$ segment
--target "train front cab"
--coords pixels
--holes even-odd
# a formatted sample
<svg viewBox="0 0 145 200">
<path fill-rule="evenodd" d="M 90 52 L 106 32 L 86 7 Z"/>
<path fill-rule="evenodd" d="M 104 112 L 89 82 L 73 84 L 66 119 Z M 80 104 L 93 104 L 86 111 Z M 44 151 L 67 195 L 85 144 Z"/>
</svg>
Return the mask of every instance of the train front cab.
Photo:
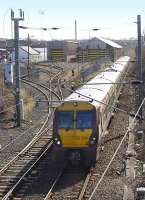
<svg viewBox="0 0 145 200">
<path fill-rule="evenodd" d="M 54 116 L 53 127 L 54 152 L 54 156 L 56 161 L 60 161 L 62 162 L 66 160 L 79 160 L 85 164 L 86 165 L 91 165 L 95 163 L 96 161 L 96 152 L 98 140 L 98 118 L 96 109 L 91 103 L 87 102 L 66 102 L 62 104 L 55 110 Z"/>
</svg>

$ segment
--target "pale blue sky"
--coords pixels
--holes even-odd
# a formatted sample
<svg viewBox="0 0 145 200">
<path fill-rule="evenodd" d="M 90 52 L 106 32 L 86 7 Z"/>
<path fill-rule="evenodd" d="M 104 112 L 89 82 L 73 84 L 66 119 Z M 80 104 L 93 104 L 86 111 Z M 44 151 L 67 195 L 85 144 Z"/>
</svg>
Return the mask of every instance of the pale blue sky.
<svg viewBox="0 0 145 200">
<path fill-rule="evenodd" d="M 78 38 L 89 38 L 89 29 L 96 28 L 103 29 L 96 32 L 90 31 L 90 37 L 98 36 L 103 37 L 121 38 L 130 37 L 136 37 L 136 25 L 135 23 L 137 14 L 140 14 L 142 18 L 142 29 L 144 29 L 145 23 L 145 0 L 6 0 L 1 3 L 0 10 L 0 37 L 6 36 L 9 37 L 11 36 L 10 15 L 10 7 L 16 11 L 20 8 L 25 11 L 25 21 L 20 24 L 24 25 L 36 27 L 53 27 L 55 26 L 63 28 L 60 30 L 54 31 L 42 33 L 43 32 L 29 30 L 30 35 L 34 35 L 36 37 L 48 39 L 62 39 L 67 38 L 74 39 L 74 22 L 76 18 L 78 25 Z M 26 37 L 28 32 L 23 30 L 19 33 L 21 37 Z M 44 11 L 44 14 L 41 14 L 41 11 Z"/>
</svg>

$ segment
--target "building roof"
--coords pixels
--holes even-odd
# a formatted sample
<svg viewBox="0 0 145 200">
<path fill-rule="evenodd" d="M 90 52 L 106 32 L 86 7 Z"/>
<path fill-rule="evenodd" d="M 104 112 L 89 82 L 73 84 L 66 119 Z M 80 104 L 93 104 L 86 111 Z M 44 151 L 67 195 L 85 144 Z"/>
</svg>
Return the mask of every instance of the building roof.
<svg viewBox="0 0 145 200">
<path fill-rule="evenodd" d="M 6 51 L 6 49 L 2 48 L 0 48 L 0 51 Z"/>
<path fill-rule="evenodd" d="M 43 53 L 47 51 L 47 48 L 35 48 L 33 49 L 40 53 Z M 44 51 L 44 49 L 45 49 L 45 50 Z"/>
<path fill-rule="evenodd" d="M 64 41 L 67 43 L 71 43 L 78 44 L 78 41 L 72 40 L 68 40 Z"/>
<path fill-rule="evenodd" d="M 121 48 L 123 47 L 114 42 L 110 40 L 102 38 L 97 38 L 100 40 L 104 42 L 110 46 L 114 47 L 115 48 Z"/>
<path fill-rule="evenodd" d="M 39 52 L 34 49 L 31 47 L 29 47 L 29 54 L 34 55 L 39 55 Z M 28 53 L 28 46 L 20 46 L 21 49 Z"/>
</svg>

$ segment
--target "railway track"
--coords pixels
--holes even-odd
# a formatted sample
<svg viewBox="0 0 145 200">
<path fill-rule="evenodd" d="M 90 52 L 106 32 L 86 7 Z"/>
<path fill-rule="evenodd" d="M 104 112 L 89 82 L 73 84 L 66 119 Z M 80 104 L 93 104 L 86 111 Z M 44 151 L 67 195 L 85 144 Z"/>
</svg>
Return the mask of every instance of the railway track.
<svg viewBox="0 0 145 200">
<path fill-rule="evenodd" d="M 48 129 L 46 129 L 38 136 L 34 139 L 32 141 L 28 146 L 24 149 L 12 160 L 0 171 L 0 197 L 4 200 L 8 199 L 12 194 L 15 189 L 19 186 L 21 182 L 28 173 L 36 164 L 43 155 L 51 146 L 52 145 L 51 134 L 48 135 Z"/>
<path fill-rule="evenodd" d="M 46 115 L 46 112 L 39 122 L 37 119 L 37 125 L 35 126 L 34 127 L 32 123 L 31 125 L 31 121 L 28 125 L 29 125 L 27 129 L 26 128 L 24 132 L 22 131 L 20 131 L 18 136 L 16 137 L 11 137 L 11 139 L 9 143 L 8 143 L 0 149 L 0 154 L 1 164 L 3 160 L 6 164 L 8 162 L 4 160 L 7 160 L 11 158 L 7 157 L 9 156 L 14 157 L 14 155 L 12 155 L 15 151 L 16 153 L 19 152 L 23 147 L 24 149 L 24 145 L 26 146 L 30 140 L 27 136 L 28 134 L 32 139 L 36 133 L 37 134 L 38 131 L 43 129 L 48 120 L 48 112 Z M 30 85 L 37 90 L 43 95 L 44 95 L 45 99 L 48 100 L 48 96 L 44 93 L 46 92 L 40 89 L 34 85 L 34 86 L 28 82 L 24 84 L 26 84 Z M 20 140 L 24 140 L 25 141 L 23 145 L 22 141 Z M 31 134 L 29 134 L 29 132 L 34 132 Z M 4 159 L 4 155 L 7 158 L 5 159 Z M 21 128 L 17 129 L 20 130 L 20 129 Z M 12 133 L 11 136 L 13 136 Z M 43 125 L 44 123 L 44 127 Z M 18 146 L 17 144 L 18 142 Z M 16 145 L 16 149 L 15 147 Z M 21 145 L 23 146 L 20 146 Z M 7 155 L 8 153 L 8 156 Z"/>
<path fill-rule="evenodd" d="M 39 83 L 29 79 L 29 80 L 24 79 L 22 80 L 27 81 L 33 84 L 35 84 L 40 87 L 44 89 L 46 91 L 48 91 L 48 99 L 47 97 L 48 101 L 47 99 L 48 105 L 48 112 L 51 113 L 53 107 L 56 107 L 56 103 L 55 105 L 52 104 L 53 100 L 55 100 L 59 102 L 59 101 L 63 99 L 63 95 L 61 87 L 61 82 L 60 84 L 61 78 L 61 74 L 62 76 L 61 72 L 58 72 L 58 73 L 52 76 L 49 81 L 48 85 L 45 85 L 47 84 L 43 82 Z M 52 82 L 55 82 L 55 88 L 52 84 Z M 39 100 L 42 101 L 43 103 L 43 100 Z M 53 99 L 52 97 L 53 94 Z M 37 98 L 38 100 L 38 97 Z"/>
<path fill-rule="evenodd" d="M 67 194 L 62 197 L 65 199 L 73 199 L 82 200 L 84 196 L 85 191 L 87 187 L 88 183 L 89 180 L 91 175 L 91 170 L 93 169 L 89 169 L 89 170 L 79 166 L 72 166 L 67 167 L 65 166 L 58 174 L 58 175 L 54 181 L 44 200 L 52 199 L 56 199 L 58 198 L 57 195 L 59 193 L 55 192 L 65 185 L 64 181 L 72 179 L 74 183 L 75 182 L 79 181 L 79 182 L 73 191 L 73 194 L 69 193 L 65 193 Z M 80 178 L 80 182 L 79 180 Z"/>
<path fill-rule="evenodd" d="M 66 170 L 65 170 L 64 174 L 60 175 L 60 178 L 58 178 L 54 187 L 48 194 L 47 199 L 57 200 L 61 199 L 72 200 L 76 199 L 83 200 L 89 200 L 93 190 L 99 181 L 102 175 L 119 144 L 128 127 L 128 117 L 127 113 L 129 113 L 131 106 L 128 106 L 126 112 L 116 111 L 109 127 L 108 132 L 111 132 L 106 137 L 104 146 L 103 151 L 100 152 L 100 157 L 97 162 L 94 168 L 88 173 L 84 173 L 84 176 L 82 177 L 76 172 L 72 173 L 72 171 L 68 177 Z M 110 167 L 108 171 L 96 193 L 93 199 L 110 200 L 122 199 L 123 195 L 123 184 L 122 180 L 124 175 L 125 169 L 125 155 L 127 144 L 127 138 L 123 144 L 114 161 Z M 119 100 L 118 108 L 122 107 L 125 103 L 129 105 L 131 100 L 131 96 L 127 97 L 126 95 L 122 95 Z M 126 94 L 130 91 L 130 87 L 127 86 L 126 89 L 123 89 L 122 94 Z"/>
<path fill-rule="evenodd" d="M 28 186 L 32 186 L 32 182 L 36 181 L 37 175 L 33 178 L 32 174 L 36 171 L 44 174 L 44 169 L 36 164 L 34 165 L 38 159 L 41 155 L 42 152 L 35 154 L 39 155 L 30 167 L 28 167 L 26 171 L 21 175 L 22 179 L 19 178 L 20 181 L 16 181 L 8 190 L 7 189 L 10 183 L 6 187 L 5 192 L 5 196 L 3 196 L 3 200 L 7 199 L 11 196 L 11 199 L 27 199 L 28 192 L 31 199 L 36 199 L 34 200 L 41 199 L 53 199 L 51 200 L 58 199 L 67 199 L 65 200 L 77 199 L 81 200 L 88 199 L 93 189 L 94 188 L 110 158 L 117 146 L 127 125 L 128 117 L 123 113 L 117 112 L 117 119 L 113 119 L 113 124 L 110 128 L 110 132 L 114 132 L 114 135 L 111 135 L 107 140 L 104 151 L 101 153 L 101 157 L 98 161 L 94 169 L 89 172 L 81 169 L 74 169 L 66 171 L 64 168 L 55 170 L 54 169 L 48 173 L 49 168 L 48 167 L 48 156 L 41 162 L 41 160 L 38 161 L 47 166 L 47 176 L 52 178 L 48 179 L 44 184 L 45 185 L 49 182 L 48 186 L 44 193 L 41 191 L 38 195 L 37 191 L 39 186 L 35 188 L 31 194 L 30 193 Z M 113 165 L 110 170 L 106 178 L 107 181 L 110 182 L 110 177 L 114 172 L 113 176 L 115 180 L 120 178 L 119 177 L 122 172 L 123 174 L 123 164 L 121 160 L 118 165 L 118 160 L 115 161 L 115 166 L 117 166 L 117 170 Z M 40 148 L 34 145 L 34 150 L 30 151 L 30 156 L 27 157 L 33 157 L 33 153 L 34 155 L 36 150 Z M 102 195 L 103 186 L 99 191 L 100 194 L 97 194 L 96 198 L 102 200 L 101 196 Z M 122 149 L 118 159 L 123 160 L 122 156 L 124 151 L 124 149 Z M 15 168 L 17 172 L 17 169 L 14 164 L 11 169 Z M 51 168 L 55 168 L 55 165 L 51 164 Z M 47 132 L 45 136 L 45 130 L 44 133 L 44 139 L 47 134 Z M 18 176 L 22 170 L 22 169 L 18 172 Z M 49 146 L 49 143 L 43 146 Z M 22 187 L 20 183 L 24 183 Z M 52 99 L 49 97 L 47 98 L 50 100 Z M 31 162 L 29 159 L 27 163 Z M 19 169 L 19 162 L 18 164 L 18 171 Z M 11 178 L 10 182 L 14 180 Z M 26 162 L 26 168 L 28 165 Z M 32 168 L 33 164 L 35 168 Z M 31 175 L 28 173 L 31 172 Z M 51 177 L 51 173 L 53 174 Z M 26 182 L 27 185 L 24 184 Z M 113 199 L 112 197 L 109 199 Z M 107 200 L 110 198 L 106 198 Z M 1 182 L 0 184 L 1 187 Z M 80 170 L 80 174 L 79 171 Z M 1 181 L 1 177 L 0 180 Z"/>
<path fill-rule="evenodd" d="M 37 159 L 42 153 L 46 148 L 48 145 L 52 144 L 51 140 L 52 136 L 53 135 L 47 132 L 51 132 L 46 126 L 46 124 L 48 128 L 48 122 L 50 117 L 50 114 L 48 113 L 44 121 L 39 130 L 34 138 L 27 146 L 5 165 L 1 168 L 0 173 L 0 197 L 3 197 L 5 200 L 5 196 L 7 197 L 6 200 L 11 194 L 13 189 L 23 178 L 25 174 L 31 166 L 35 163 Z M 30 85 L 35 88 L 36 88 L 43 93 L 43 94 L 47 100 L 49 100 L 48 95 L 41 89 L 36 86 L 36 84 L 25 81 L 24 80 L 25 83 Z"/>
<path fill-rule="evenodd" d="M 48 110 L 48 114 L 45 121 L 33 140 L 17 155 L 1 169 L 0 174 L 0 178 L 1 182 L 0 187 L 0 197 L 4 200 L 9 198 L 13 196 L 14 199 L 14 192 L 18 190 L 16 189 L 22 186 L 20 185 L 25 181 L 23 181 L 25 178 L 31 171 L 36 166 L 40 159 L 42 159 L 43 155 L 52 145 L 52 137 L 51 130 L 47 128 L 44 128 L 47 126 L 51 127 L 51 123 L 48 125 L 48 121 L 52 112 L 50 113 Z M 35 81 L 25 80 L 23 78 L 23 82 L 32 86 L 33 87 L 38 89 L 38 85 L 39 86 L 39 90 L 43 93 L 48 103 L 51 100 L 49 95 L 51 93 L 56 96 L 57 99 L 60 99 L 56 92 L 44 85 L 39 83 L 40 84 L 33 82 Z M 60 75 L 60 72 L 52 77 L 51 81 L 56 77 Z M 49 90 L 49 94 L 47 94 L 46 95 L 46 91 L 48 92 Z M 58 79 L 58 83 L 59 85 L 59 81 Z M 47 133 L 50 132 L 49 134 Z"/>
<path fill-rule="evenodd" d="M 50 117 L 50 113 L 46 116 L 46 120 L 43 123 L 42 127 L 40 129 L 36 134 L 35 138 L 19 153 L 15 155 L 13 155 L 13 158 L 9 160 L 9 159 L 1 165 L 0 174 L 0 197 L 2 197 L 2 199 L 7 199 L 11 197 L 14 190 L 18 187 L 36 161 L 37 161 L 38 157 L 41 157 L 42 152 L 45 152 L 45 148 L 51 144 L 51 133 L 48 137 L 48 129 L 44 129 L 47 124 L 49 117 Z M 61 88 L 61 75 L 63 71 L 62 67 L 59 67 L 55 66 L 55 69 L 61 71 L 54 75 L 51 71 L 53 70 L 46 70 L 40 69 L 40 72 L 47 73 L 49 73 L 53 74 L 53 75 L 50 80 L 49 85 L 50 83 L 50 88 L 41 84 L 37 84 L 32 81 L 23 80 L 24 84 L 28 84 L 37 89 L 38 89 L 37 85 L 38 86 L 48 91 L 49 89 L 49 95 L 41 91 L 43 89 L 39 89 L 44 95 L 46 99 L 46 101 L 51 102 L 52 98 L 52 92 L 56 97 L 57 99 L 62 100 L 63 96 Z M 56 79 L 57 81 L 57 85 L 58 91 L 60 95 L 56 95 L 58 94 L 54 92 L 54 87 L 52 87 L 52 85 L 53 81 L 56 85 Z M 23 78 L 26 76 L 22 77 Z"/>
<path fill-rule="evenodd" d="M 94 168 L 93 168 L 89 171 L 83 170 L 83 165 L 78 168 L 69 170 L 66 169 L 61 172 L 53 183 L 53 185 L 51 189 L 48 193 L 45 198 L 45 200 L 51 199 L 52 200 L 57 200 L 61 199 L 72 200 L 76 199 L 81 200 L 88 200 L 92 193 L 93 189 L 101 177 L 102 174 L 114 153 L 118 145 L 122 138 L 122 136 L 120 136 L 120 133 L 125 131 L 125 129 L 127 126 L 127 120 L 126 122 L 120 131 L 121 121 L 119 123 L 115 120 L 112 124 L 116 123 L 116 130 L 113 135 L 110 135 L 107 139 L 107 143 L 105 143 L 105 147 L 103 151 L 100 153 L 100 157 L 97 162 Z M 104 184 L 107 184 L 109 181 L 111 186 L 112 182 L 113 178 L 114 182 L 118 181 L 116 184 L 120 184 L 119 180 L 121 175 L 123 175 L 124 171 L 125 171 L 124 164 L 124 158 L 123 156 L 125 152 L 125 149 L 123 145 L 123 148 L 117 157 L 115 161 L 115 166 L 117 167 L 112 166 L 107 175 L 105 179 L 105 181 L 97 193 L 97 198 L 95 199 L 101 199 L 101 196 L 103 191 Z M 120 113 L 119 120 L 123 119 L 125 116 L 125 114 Z M 109 190 L 106 189 L 106 197 L 110 192 L 110 187 Z M 110 130 L 115 129 L 114 125 L 111 125 Z M 126 147 L 127 141 L 124 144 Z M 109 200 L 113 199 L 110 193 L 111 198 Z M 118 134 L 118 137 L 115 136 Z M 119 160 L 119 165 L 118 162 L 118 158 Z M 114 199 L 115 200 L 116 196 Z M 103 198 L 106 199 L 108 198 Z"/>
</svg>

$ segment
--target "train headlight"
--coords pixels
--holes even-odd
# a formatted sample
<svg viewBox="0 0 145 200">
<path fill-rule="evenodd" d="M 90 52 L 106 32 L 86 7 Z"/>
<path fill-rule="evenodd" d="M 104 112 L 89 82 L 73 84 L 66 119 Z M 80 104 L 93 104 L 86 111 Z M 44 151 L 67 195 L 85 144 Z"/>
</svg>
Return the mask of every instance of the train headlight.
<svg viewBox="0 0 145 200">
<path fill-rule="evenodd" d="M 96 138 L 94 137 L 90 140 L 90 144 L 93 145 L 96 143 Z"/>
<path fill-rule="evenodd" d="M 62 144 L 61 143 L 59 140 L 55 143 L 58 145 Z"/>
<path fill-rule="evenodd" d="M 61 140 L 60 142 L 59 138 L 55 137 L 57 138 L 54 138 L 54 140 L 55 144 L 60 145 L 61 144 Z"/>
</svg>

